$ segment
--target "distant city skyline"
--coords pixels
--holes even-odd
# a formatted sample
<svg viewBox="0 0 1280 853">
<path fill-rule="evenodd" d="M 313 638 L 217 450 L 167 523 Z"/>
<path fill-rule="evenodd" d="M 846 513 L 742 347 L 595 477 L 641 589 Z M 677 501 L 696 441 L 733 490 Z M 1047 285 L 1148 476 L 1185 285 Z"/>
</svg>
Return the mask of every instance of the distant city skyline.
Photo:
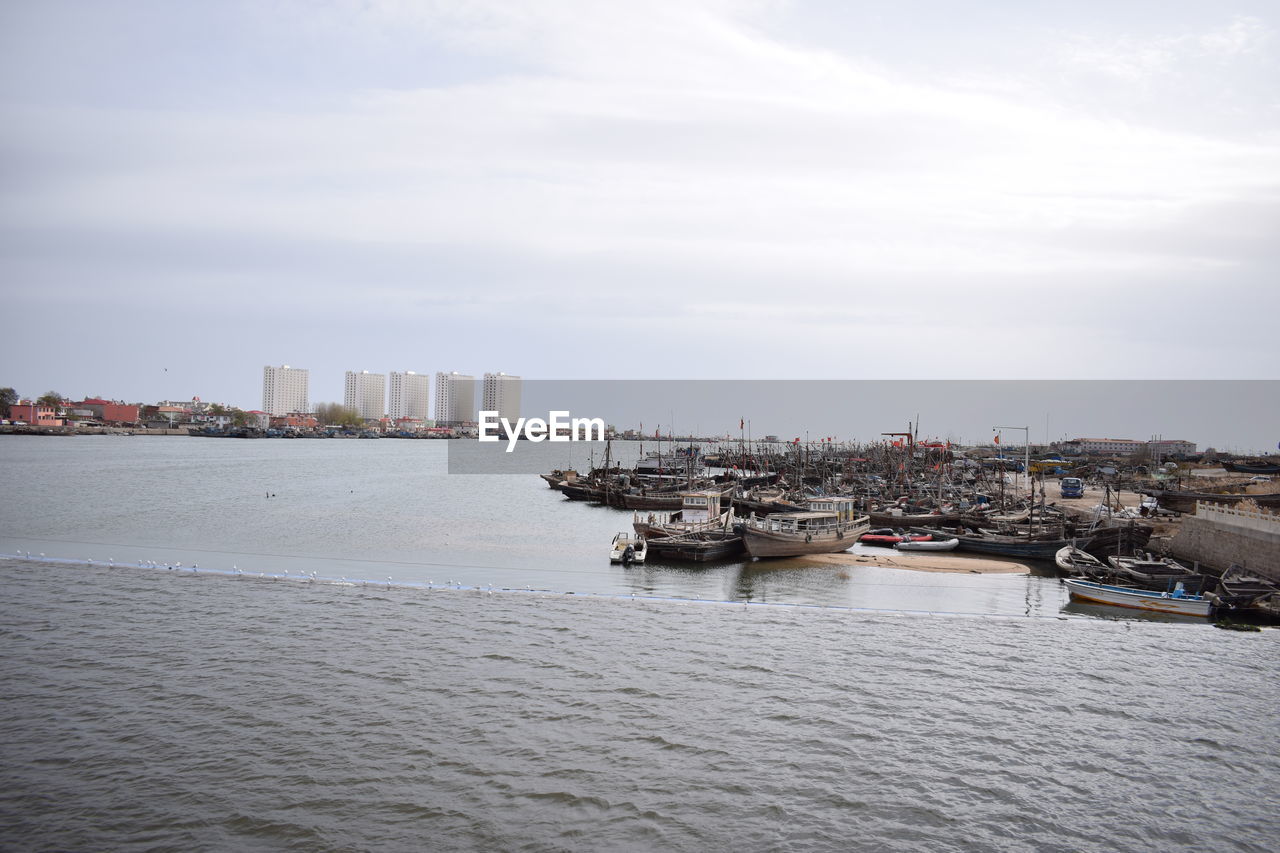
<svg viewBox="0 0 1280 853">
<path fill-rule="evenodd" d="M 540 380 L 490 372 L 490 396 L 497 376 L 519 381 L 518 414 L 544 417 L 551 409 L 568 409 L 578 416 L 603 417 L 620 430 L 641 428 L 647 436 L 660 429 L 663 435 L 737 435 L 739 419 L 757 440 L 770 432 L 780 437 L 812 439 L 834 434 L 841 440 L 873 440 L 882 432 L 905 430 L 908 421 L 921 418 L 921 436 L 972 444 L 988 444 L 997 433 L 991 426 L 1026 425 L 1034 444 L 1081 438 L 1190 441 L 1203 451 L 1209 448 L 1240 453 L 1275 453 L 1280 451 L 1280 380 L 1109 380 L 1097 381 L 941 380 Z M 442 405 L 470 413 L 451 422 L 470 421 L 485 400 L 484 382 L 471 375 L 438 372 L 430 389 L 433 401 L 430 418 L 440 423 L 438 407 Z M 104 398 L 151 405 L 157 401 L 108 395 L 66 395 L 72 399 Z M 1022 430 L 1003 430 L 1004 446 L 1022 446 Z M 236 406 L 236 402 L 195 395 L 206 401 Z M 18 390 L 21 397 L 34 400 L 39 395 Z M 458 392 L 450 404 L 450 388 Z"/>
</svg>

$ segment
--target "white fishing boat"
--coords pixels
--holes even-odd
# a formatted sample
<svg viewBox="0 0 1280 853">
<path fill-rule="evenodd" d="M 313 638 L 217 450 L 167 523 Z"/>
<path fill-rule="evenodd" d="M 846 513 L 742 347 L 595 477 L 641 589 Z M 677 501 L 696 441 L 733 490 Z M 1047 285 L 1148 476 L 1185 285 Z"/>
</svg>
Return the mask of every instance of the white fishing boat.
<svg viewBox="0 0 1280 853">
<path fill-rule="evenodd" d="M 1179 582 L 1171 592 L 1159 592 L 1104 584 L 1068 578 L 1065 582 L 1073 599 L 1139 610 L 1194 616 L 1209 617 L 1212 607 L 1211 601 L 1203 596 L 1187 594 Z"/>
<path fill-rule="evenodd" d="M 959 541 L 956 537 L 947 539 L 905 540 L 897 543 L 893 546 L 897 551 L 912 552 L 945 552 L 954 550 L 959 546 Z"/>
<path fill-rule="evenodd" d="M 647 544 L 643 535 L 634 535 L 629 532 L 620 532 L 614 536 L 611 546 L 610 559 L 611 563 L 620 563 L 627 565 L 634 563 L 644 563 L 647 552 Z"/>
</svg>

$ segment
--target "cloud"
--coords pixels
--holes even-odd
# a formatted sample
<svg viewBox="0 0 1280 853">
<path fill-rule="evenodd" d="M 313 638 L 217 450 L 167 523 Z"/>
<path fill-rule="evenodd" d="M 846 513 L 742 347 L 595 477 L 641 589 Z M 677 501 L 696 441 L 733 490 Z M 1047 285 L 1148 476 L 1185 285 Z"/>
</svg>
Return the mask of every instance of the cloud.
<svg viewBox="0 0 1280 853">
<path fill-rule="evenodd" d="M 991 309 L 1064 294 L 1169 317 L 1176 307 L 1150 295 L 1170 281 L 1201 299 L 1216 285 L 1225 294 L 1276 263 L 1270 234 L 1280 167 L 1273 115 L 1269 132 L 1151 121 L 1119 100 L 1100 108 L 1114 78 L 1148 81 L 1222 59 L 1253 73 L 1268 56 L 1270 32 L 1262 21 L 1243 17 L 1197 35 L 1079 37 L 1066 64 L 1109 78 L 1104 86 L 1054 89 L 1056 67 L 961 68 L 929 78 L 855 51 L 779 37 L 775 21 L 795 8 L 722 2 L 657 4 L 375 2 L 311 4 L 253 4 L 202 13 L 225 41 L 193 48 L 201 61 L 168 56 L 184 73 L 168 76 L 152 54 L 100 65 L 102 45 L 80 31 L 65 76 L 3 103 L 0 263 L 11 281 L 36 282 L 123 313 L 142 305 L 177 324 L 192 305 L 230 330 L 236 315 L 282 316 L 299 303 L 310 326 L 365 324 L 352 348 L 390 349 L 384 330 L 442 329 L 432 340 L 461 347 L 499 326 L 509 372 L 535 373 L 515 360 L 564 374 L 575 357 L 537 348 L 541 329 L 587 325 L 572 336 L 609 355 L 591 364 L 594 371 L 634 370 L 607 327 L 655 344 L 668 371 L 690 370 L 674 342 L 795 339 L 836 372 L 875 357 L 915 330 L 919 350 L 889 363 L 923 372 L 976 338 L 1004 336 L 1008 323 L 1032 324 L 1044 340 L 1071 337 L 1070 323 Z M 1179 113 L 1216 109 L 1222 100 L 1183 85 Z M 162 5 L 148 7 L 145 29 L 160 41 L 177 26 Z M 50 60 L 30 46 L 11 59 L 31 73 Z M 125 3 L 105 42 L 118 43 L 134 22 Z M 1148 343 L 1131 334 L 1108 352 L 1137 356 Z M 1061 367 L 1051 352 L 1018 362 L 1045 371 Z M 304 363 L 305 353 L 273 355 L 264 361 Z M 49 26 L 41 44 L 56 46 L 58 28 Z M 982 375 L 991 362 L 961 361 Z"/>
<path fill-rule="evenodd" d="M 1229 23 L 1201 33 L 1162 34 L 1141 36 L 1127 35 L 1102 37 L 1084 34 L 1076 34 L 1068 37 L 1060 55 L 1066 65 L 1084 68 L 1131 83 L 1148 83 L 1157 77 L 1176 74 L 1205 59 L 1224 62 L 1262 53 L 1274 36 L 1274 31 L 1259 18 L 1248 16 L 1235 16 Z"/>
</svg>

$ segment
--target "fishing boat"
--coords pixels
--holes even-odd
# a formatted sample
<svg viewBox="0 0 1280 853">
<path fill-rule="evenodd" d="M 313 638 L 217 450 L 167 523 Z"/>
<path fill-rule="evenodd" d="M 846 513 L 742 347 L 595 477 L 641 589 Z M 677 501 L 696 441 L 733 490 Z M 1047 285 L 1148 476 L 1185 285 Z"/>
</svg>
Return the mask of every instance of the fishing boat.
<svg viewBox="0 0 1280 853">
<path fill-rule="evenodd" d="M 1180 582 L 1170 592 L 1159 592 L 1068 578 L 1065 582 L 1073 599 L 1139 610 L 1195 616 L 1208 617 L 1212 609 L 1212 602 L 1204 596 L 1187 594 Z"/>
<path fill-rule="evenodd" d="M 559 490 L 564 497 L 570 500 L 585 501 L 600 501 L 604 495 L 604 490 L 587 480 L 567 481 L 562 482 Z"/>
<path fill-rule="evenodd" d="M 938 539 L 956 538 L 959 542 L 958 548 L 963 551 L 1018 557 L 1053 559 L 1058 551 L 1071 542 L 1062 538 L 1038 538 L 1034 536 L 1008 535 L 985 530 L 958 532 L 949 532 L 945 530 L 928 528 L 912 528 L 912 532 L 927 533 Z"/>
<path fill-rule="evenodd" d="M 734 557 L 744 552 L 743 536 L 714 530 L 712 532 L 699 532 L 656 538 L 647 542 L 647 546 L 656 559 L 697 562 L 706 562 Z"/>
<path fill-rule="evenodd" d="M 1225 470 L 1229 472 L 1268 475 L 1280 474 L 1280 464 L 1260 463 L 1253 463 L 1229 462 L 1225 461 L 1221 464 Z"/>
<path fill-rule="evenodd" d="M 938 511 L 914 513 L 891 509 L 887 510 L 872 511 L 868 513 L 870 523 L 878 527 L 894 527 L 929 526 L 956 523 L 962 519 L 962 514 L 958 512 L 942 512 Z"/>
<path fill-rule="evenodd" d="M 1097 557 L 1107 557 L 1124 553 L 1130 553 L 1147 545 L 1155 529 L 1151 525 L 1138 523 L 1132 520 L 1107 525 L 1095 527 L 1080 536 L 1077 543 L 1078 547 Z"/>
<path fill-rule="evenodd" d="M 1143 494 L 1156 498 L 1160 507 L 1179 512 L 1194 513 L 1198 502 L 1234 505 L 1246 499 L 1251 500 L 1263 507 L 1280 507 L 1280 493 L 1270 494 L 1220 493 L 1146 489 Z"/>
<path fill-rule="evenodd" d="M 772 513 L 804 511 L 805 506 L 790 499 L 788 491 L 783 488 L 763 488 L 741 489 L 734 492 L 733 501 L 740 514 L 754 513 L 759 516 L 767 515 Z"/>
<path fill-rule="evenodd" d="M 634 512 L 632 530 L 651 539 L 663 537 L 715 531 L 729 532 L 732 528 L 732 510 L 721 510 L 722 493 L 714 490 L 684 492 L 680 497 L 679 509 L 674 512 Z"/>
<path fill-rule="evenodd" d="M 1196 573 L 1171 558 L 1155 556 L 1148 552 L 1140 556 L 1110 556 L 1107 561 L 1118 575 L 1140 583 L 1166 586 L 1170 581 L 1185 580 Z"/>
<path fill-rule="evenodd" d="M 547 482 L 549 487 L 555 490 L 560 490 L 563 483 L 576 481 L 578 475 L 576 471 L 572 469 L 556 469 L 549 473 L 540 474 L 539 476 Z"/>
<path fill-rule="evenodd" d="M 620 563 L 627 565 L 634 563 L 644 563 L 647 552 L 647 544 L 644 537 L 627 532 L 620 532 L 614 536 L 611 546 L 610 557 L 611 563 Z"/>
<path fill-rule="evenodd" d="M 674 452 L 650 451 L 636 463 L 634 470 L 638 474 L 676 474 L 696 476 L 701 474 L 704 468 L 703 460 L 699 449 L 695 447 L 679 448 Z"/>
<path fill-rule="evenodd" d="M 831 497 L 810 499 L 808 511 L 769 514 L 763 518 L 752 516 L 740 527 L 746 549 L 753 557 L 782 557 L 841 552 L 851 547 L 870 527 L 868 517 L 856 515 L 854 499 Z"/>
<path fill-rule="evenodd" d="M 935 538 L 914 537 L 897 543 L 893 546 L 897 551 L 912 552 L 946 552 L 954 550 L 960 545 L 959 540 L 954 537 L 940 540 Z"/>
<path fill-rule="evenodd" d="M 1232 564 L 1221 576 L 1212 597 L 1219 607 L 1234 609 L 1247 609 L 1260 598 L 1280 592 L 1280 587 L 1274 582 L 1236 564 Z"/>
<path fill-rule="evenodd" d="M 1069 575 L 1076 575 L 1100 578 L 1106 577 L 1109 573 L 1107 565 L 1091 554 L 1073 545 L 1067 545 L 1055 553 L 1055 564 L 1060 570 Z"/>
</svg>

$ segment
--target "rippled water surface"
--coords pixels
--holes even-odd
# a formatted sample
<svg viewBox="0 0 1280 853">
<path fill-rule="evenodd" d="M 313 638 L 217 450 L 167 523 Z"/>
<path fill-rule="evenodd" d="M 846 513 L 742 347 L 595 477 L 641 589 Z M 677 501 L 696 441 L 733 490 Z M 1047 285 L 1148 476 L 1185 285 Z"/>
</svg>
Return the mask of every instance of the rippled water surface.
<svg viewBox="0 0 1280 853">
<path fill-rule="evenodd" d="M 877 616 L 727 605 L 636 602 L 541 594 L 410 590 L 266 581 L 122 568 L 56 566 L 0 561 L 3 583 L 0 837 L 13 849 L 708 849 L 1063 850 L 1274 849 L 1278 817 L 1280 661 L 1275 632 L 1236 634 L 1199 626 L 1079 621 Z"/>
<path fill-rule="evenodd" d="M 541 484 L 443 475 L 422 442 L 245 442 L 149 439 L 0 440 L 0 460 L 31 496 L 0 503 L 0 545 L 46 551 L 46 560 L 0 559 L 0 848 L 20 850 L 423 850 L 1273 850 L 1280 833 L 1280 632 L 1234 633 L 1195 623 L 1073 618 L 1051 577 L 938 576 L 888 570 L 840 573 L 798 566 L 620 570 L 587 551 L 620 526 L 616 512 L 562 503 Z M 399 581 L 441 572 L 482 583 L 495 566 L 508 591 L 484 592 L 363 582 L 393 571 Z M 857 610 L 759 606 L 765 602 L 959 611 L 976 617 L 874 614 Z M 201 560 L 202 571 L 138 568 L 137 560 Z M 628 596 L 647 592 L 722 600 L 679 603 Z M 264 570 L 236 577 L 216 573 L 236 563 Z M 335 582 L 297 580 L 318 566 Z"/>
</svg>

